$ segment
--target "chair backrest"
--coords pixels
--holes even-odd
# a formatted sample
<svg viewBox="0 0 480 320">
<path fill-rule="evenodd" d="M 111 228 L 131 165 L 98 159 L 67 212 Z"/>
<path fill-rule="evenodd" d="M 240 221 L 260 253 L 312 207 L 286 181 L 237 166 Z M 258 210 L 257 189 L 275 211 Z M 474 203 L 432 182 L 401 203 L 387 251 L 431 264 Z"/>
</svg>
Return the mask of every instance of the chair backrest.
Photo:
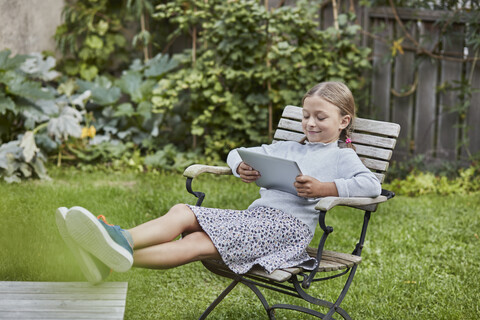
<svg viewBox="0 0 480 320">
<path fill-rule="evenodd" d="M 382 184 L 389 164 L 400 130 L 400 126 L 395 123 L 359 118 L 355 118 L 353 125 L 353 131 L 351 139 L 358 155 L 367 168 L 369 168 L 377 177 Z M 295 141 L 300 142 L 306 137 L 303 133 L 301 122 L 303 117 L 302 108 L 294 106 L 286 106 L 283 113 L 274 136 L 274 141 Z"/>
</svg>

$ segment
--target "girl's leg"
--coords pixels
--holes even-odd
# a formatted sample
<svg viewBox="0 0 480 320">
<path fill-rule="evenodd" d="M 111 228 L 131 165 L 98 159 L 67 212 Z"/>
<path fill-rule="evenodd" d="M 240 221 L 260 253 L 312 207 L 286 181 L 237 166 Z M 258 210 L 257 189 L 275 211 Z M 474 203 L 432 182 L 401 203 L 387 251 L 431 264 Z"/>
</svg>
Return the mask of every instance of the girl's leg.
<svg viewBox="0 0 480 320">
<path fill-rule="evenodd" d="M 134 244 L 134 248 L 137 249 L 148 247 L 163 243 L 170 242 L 183 233 L 190 233 L 202 230 L 194 214 L 187 205 L 181 204 L 177 204 L 170 209 L 165 215 L 159 218 L 152 220 L 128 230 L 132 236 Z"/>
<path fill-rule="evenodd" d="M 221 259 L 220 255 L 207 234 L 202 231 L 196 231 L 189 234 L 177 241 L 172 241 L 151 246 L 140 249 L 134 250 L 134 266 L 155 269 L 166 269 L 182 265 L 187 263 L 209 258 L 217 259 Z"/>
</svg>

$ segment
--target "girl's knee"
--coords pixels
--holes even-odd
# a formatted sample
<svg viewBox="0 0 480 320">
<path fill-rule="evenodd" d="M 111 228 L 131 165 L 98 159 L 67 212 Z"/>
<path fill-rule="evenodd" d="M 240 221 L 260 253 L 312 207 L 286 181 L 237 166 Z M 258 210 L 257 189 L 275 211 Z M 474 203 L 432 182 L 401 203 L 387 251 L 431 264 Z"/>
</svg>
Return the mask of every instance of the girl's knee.
<svg viewBox="0 0 480 320">
<path fill-rule="evenodd" d="M 176 221 L 181 223 L 186 229 L 182 231 L 196 231 L 200 229 L 198 222 L 193 212 L 187 205 L 183 204 L 176 204 L 169 210 L 168 215 Z"/>
<path fill-rule="evenodd" d="M 193 213 L 187 205 L 183 204 L 177 204 L 172 207 L 171 208 L 168 213 L 170 214 L 177 215 L 188 215 L 193 214 Z"/>
</svg>

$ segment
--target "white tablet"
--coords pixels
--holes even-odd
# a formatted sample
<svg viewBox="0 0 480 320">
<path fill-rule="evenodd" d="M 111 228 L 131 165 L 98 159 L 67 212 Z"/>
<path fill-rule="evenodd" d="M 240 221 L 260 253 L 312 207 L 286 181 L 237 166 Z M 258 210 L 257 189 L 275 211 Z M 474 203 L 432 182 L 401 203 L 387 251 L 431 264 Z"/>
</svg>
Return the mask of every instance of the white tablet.
<svg viewBox="0 0 480 320">
<path fill-rule="evenodd" d="M 256 170 L 260 172 L 261 177 L 256 182 L 257 185 L 268 189 L 275 189 L 291 193 L 297 196 L 297 192 L 293 184 L 297 176 L 302 174 L 298 165 L 295 161 L 268 155 L 243 149 L 238 149 L 237 151 L 244 162 Z"/>
</svg>

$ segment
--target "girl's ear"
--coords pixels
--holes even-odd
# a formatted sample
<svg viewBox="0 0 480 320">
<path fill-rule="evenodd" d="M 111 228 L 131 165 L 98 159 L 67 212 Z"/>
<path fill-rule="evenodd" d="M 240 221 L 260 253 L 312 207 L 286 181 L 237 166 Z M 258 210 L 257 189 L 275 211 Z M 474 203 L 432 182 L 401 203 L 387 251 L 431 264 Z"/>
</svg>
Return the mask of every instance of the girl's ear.
<svg viewBox="0 0 480 320">
<path fill-rule="evenodd" d="M 345 129 L 350 123 L 352 119 L 350 115 L 346 115 L 342 117 L 340 125 L 341 130 Z"/>
</svg>

